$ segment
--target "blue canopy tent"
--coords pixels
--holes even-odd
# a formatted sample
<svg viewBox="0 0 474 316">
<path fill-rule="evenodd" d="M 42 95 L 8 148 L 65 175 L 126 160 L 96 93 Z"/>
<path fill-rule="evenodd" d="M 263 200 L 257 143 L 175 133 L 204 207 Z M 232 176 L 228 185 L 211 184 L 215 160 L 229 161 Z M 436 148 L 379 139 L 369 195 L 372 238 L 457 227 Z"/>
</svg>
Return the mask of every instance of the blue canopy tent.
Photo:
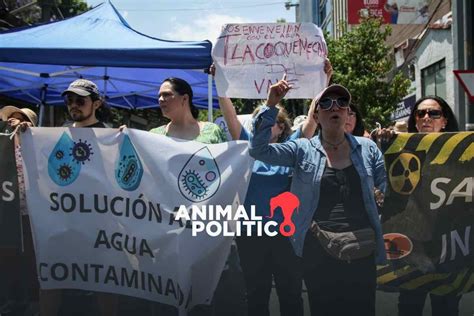
<svg viewBox="0 0 474 316">
<path fill-rule="evenodd" d="M 204 71 L 211 63 L 211 45 L 210 41 L 193 42 L 165 41 L 142 34 L 132 29 L 112 4 L 109 1 L 73 18 L 0 34 L 0 94 L 40 105 L 64 105 L 60 95 L 70 82 L 78 78 L 85 78 L 94 81 L 106 98 L 108 105 L 131 109 L 157 107 L 157 90 L 163 79 L 171 76 L 183 78 L 190 83 L 193 89 L 195 105 L 202 108 L 209 108 L 209 116 L 212 117 L 212 108 L 217 106 L 215 89 L 212 85 L 212 79 Z M 43 111 L 39 113 L 41 119 Z"/>
</svg>

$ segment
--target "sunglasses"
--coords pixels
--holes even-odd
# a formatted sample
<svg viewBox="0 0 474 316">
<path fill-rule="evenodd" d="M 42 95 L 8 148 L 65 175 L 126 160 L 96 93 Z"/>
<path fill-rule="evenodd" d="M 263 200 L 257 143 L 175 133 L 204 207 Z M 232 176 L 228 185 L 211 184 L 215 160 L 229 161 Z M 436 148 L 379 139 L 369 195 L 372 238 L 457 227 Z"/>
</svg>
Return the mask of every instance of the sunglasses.
<svg viewBox="0 0 474 316">
<path fill-rule="evenodd" d="M 75 104 L 80 107 L 81 107 L 85 105 L 87 101 L 87 99 L 86 97 L 74 96 L 70 96 L 70 95 L 64 97 L 64 101 L 67 106 L 72 106 L 70 105 Z"/>
<path fill-rule="evenodd" d="M 335 102 L 339 108 L 345 108 L 349 107 L 349 99 L 345 97 L 339 97 L 335 99 L 329 98 L 330 97 L 325 97 L 321 99 L 320 99 L 318 104 L 321 109 L 327 111 L 331 109 Z"/>
<path fill-rule="evenodd" d="M 443 113 L 441 110 L 429 110 L 423 109 L 421 110 L 416 110 L 415 115 L 416 113 L 417 118 L 421 119 L 424 118 L 428 113 L 429 118 L 434 119 L 438 119 L 442 117 Z"/>
</svg>

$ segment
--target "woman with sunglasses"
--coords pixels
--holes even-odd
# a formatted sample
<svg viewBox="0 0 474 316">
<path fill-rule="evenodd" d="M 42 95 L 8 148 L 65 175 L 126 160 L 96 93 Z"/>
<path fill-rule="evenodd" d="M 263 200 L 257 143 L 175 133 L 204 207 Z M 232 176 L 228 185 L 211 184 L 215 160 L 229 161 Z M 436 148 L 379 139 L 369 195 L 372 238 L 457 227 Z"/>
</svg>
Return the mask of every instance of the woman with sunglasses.
<svg viewBox="0 0 474 316">
<path fill-rule="evenodd" d="M 454 114 L 451 108 L 443 98 L 436 96 L 426 96 L 419 99 L 415 104 L 413 109 L 410 114 L 408 121 L 408 132 L 413 133 L 420 132 L 420 133 L 443 132 L 455 132 L 459 131 L 458 124 Z"/>
<path fill-rule="evenodd" d="M 417 100 L 410 114 L 408 121 L 408 132 L 415 133 L 419 132 L 424 133 L 453 132 L 459 131 L 457 121 L 451 108 L 443 98 L 436 96 L 427 96 Z M 424 305 L 428 292 L 420 290 L 408 290 L 400 289 L 400 293 L 398 302 L 399 316 L 419 316 L 423 315 Z M 459 312 L 458 307 L 461 296 L 451 295 L 441 296 L 430 294 L 431 306 L 434 315 L 453 316 L 457 316 Z"/>
<path fill-rule="evenodd" d="M 269 316 L 269 303 L 273 279 L 275 284 L 282 316 L 303 316 L 301 260 L 293 251 L 289 238 L 281 235 L 273 237 L 265 236 L 243 236 L 237 238 L 237 242 L 240 261 L 245 280 L 247 301 L 248 316 Z M 284 220 L 280 212 L 276 212 L 272 218 L 268 218 L 270 214 L 270 200 L 274 197 L 289 190 L 292 173 L 291 168 L 277 165 L 272 165 L 256 160 L 253 165 L 251 178 L 244 205 L 246 210 L 250 210 L 251 206 L 255 206 L 256 214 L 267 220 L 275 221 L 280 223 Z M 293 131 L 286 111 L 281 105 L 276 105 L 278 111 L 275 123 L 271 128 L 270 143 L 283 143 L 303 137 L 310 138 L 314 135 L 317 125 L 313 116 L 315 108 L 314 102 L 312 102 L 306 118 L 302 124 Z M 230 98 L 219 97 L 219 105 L 233 140 L 242 140 L 249 141 L 253 133 L 242 125 L 238 119 L 237 114 Z M 332 74 L 332 67 L 329 60 L 325 60 L 324 70 L 329 81 Z M 252 114 L 253 118 L 258 113 L 261 107 L 257 107 Z M 214 75 L 215 67 L 211 66 L 210 73 Z"/>
<path fill-rule="evenodd" d="M 250 143 L 250 153 L 254 158 L 270 164 L 293 167 L 294 172 L 290 190 L 300 200 L 300 206 L 293 215 L 292 220 L 295 226 L 295 234 L 290 238 L 296 254 L 303 257 L 303 269 L 312 315 L 375 315 L 375 299 L 376 263 L 384 263 L 386 259 L 383 238 L 373 191 L 374 186 L 384 190 L 386 178 L 383 156 L 374 143 L 366 138 L 353 136 L 344 130 L 348 114 L 351 95 L 345 87 L 338 85 L 332 85 L 327 88 L 315 99 L 316 109 L 316 117 L 320 125 L 320 133 L 309 140 L 304 138 L 284 143 L 272 144 L 268 142 L 277 112 L 275 106 L 292 87 L 284 79 L 271 87 L 266 105 L 254 120 L 255 134 Z M 373 247 L 365 254 L 359 253 L 358 259 L 348 260 L 331 255 L 330 244 L 324 244 L 318 232 L 323 231 L 337 233 L 352 232 L 363 229 L 371 232 L 373 237 L 370 243 Z"/>
</svg>

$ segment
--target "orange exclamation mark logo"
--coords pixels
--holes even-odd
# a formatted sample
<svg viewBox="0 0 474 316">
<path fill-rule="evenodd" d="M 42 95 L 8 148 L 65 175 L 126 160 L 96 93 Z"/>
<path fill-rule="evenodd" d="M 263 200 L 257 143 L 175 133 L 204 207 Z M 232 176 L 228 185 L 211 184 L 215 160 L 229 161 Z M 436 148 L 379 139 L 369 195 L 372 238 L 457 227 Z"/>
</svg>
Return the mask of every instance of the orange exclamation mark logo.
<svg viewBox="0 0 474 316">
<path fill-rule="evenodd" d="M 295 226 L 291 219 L 294 212 L 300 206 L 300 202 L 297 196 L 290 192 L 284 192 L 275 197 L 271 198 L 270 203 L 270 216 L 267 217 L 271 219 L 274 215 L 274 211 L 279 207 L 281 208 L 283 216 L 283 221 L 280 226 L 279 230 L 282 236 L 292 236 L 295 231 Z M 289 231 L 284 229 L 288 227 Z"/>
</svg>

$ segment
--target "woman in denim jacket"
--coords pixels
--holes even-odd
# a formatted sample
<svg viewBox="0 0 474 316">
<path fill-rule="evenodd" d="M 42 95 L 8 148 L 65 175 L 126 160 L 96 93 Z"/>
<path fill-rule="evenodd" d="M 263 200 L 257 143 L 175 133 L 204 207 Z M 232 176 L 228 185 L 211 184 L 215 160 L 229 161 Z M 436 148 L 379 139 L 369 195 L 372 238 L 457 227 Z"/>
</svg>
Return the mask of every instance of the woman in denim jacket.
<svg viewBox="0 0 474 316">
<path fill-rule="evenodd" d="M 254 119 L 254 135 L 250 144 L 250 153 L 254 158 L 270 164 L 293 167 L 295 171 L 290 191 L 300 199 L 299 210 L 291 217 L 296 229 L 291 241 L 296 254 L 303 257 L 305 281 L 312 315 L 375 315 L 376 263 L 381 264 L 386 260 L 381 227 L 374 194 L 374 187 L 384 191 L 386 179 L 383 156 L 374 142 L 369 139 L 353 136 L 344 132 L 351 96 L 345 87 L 338 85 L 329 86 L 316 97 L 317 110 L 315 115 L 321 127 L 321 132 L 311 139 L 301 139 L 279 144 L 269 144 L 270 133 L 278 111 L 275 106 L 291 88 L 284 78 L 270 88 L 267 104 Z M 312 231 L 313 223 L 318 223 L 320 228 L 332 232 L 344 232 L 367 228 L 372 228 L 375 235 L 375 251 L 363 258 L 346 261 L 330 256 Z"/>
</svg>

